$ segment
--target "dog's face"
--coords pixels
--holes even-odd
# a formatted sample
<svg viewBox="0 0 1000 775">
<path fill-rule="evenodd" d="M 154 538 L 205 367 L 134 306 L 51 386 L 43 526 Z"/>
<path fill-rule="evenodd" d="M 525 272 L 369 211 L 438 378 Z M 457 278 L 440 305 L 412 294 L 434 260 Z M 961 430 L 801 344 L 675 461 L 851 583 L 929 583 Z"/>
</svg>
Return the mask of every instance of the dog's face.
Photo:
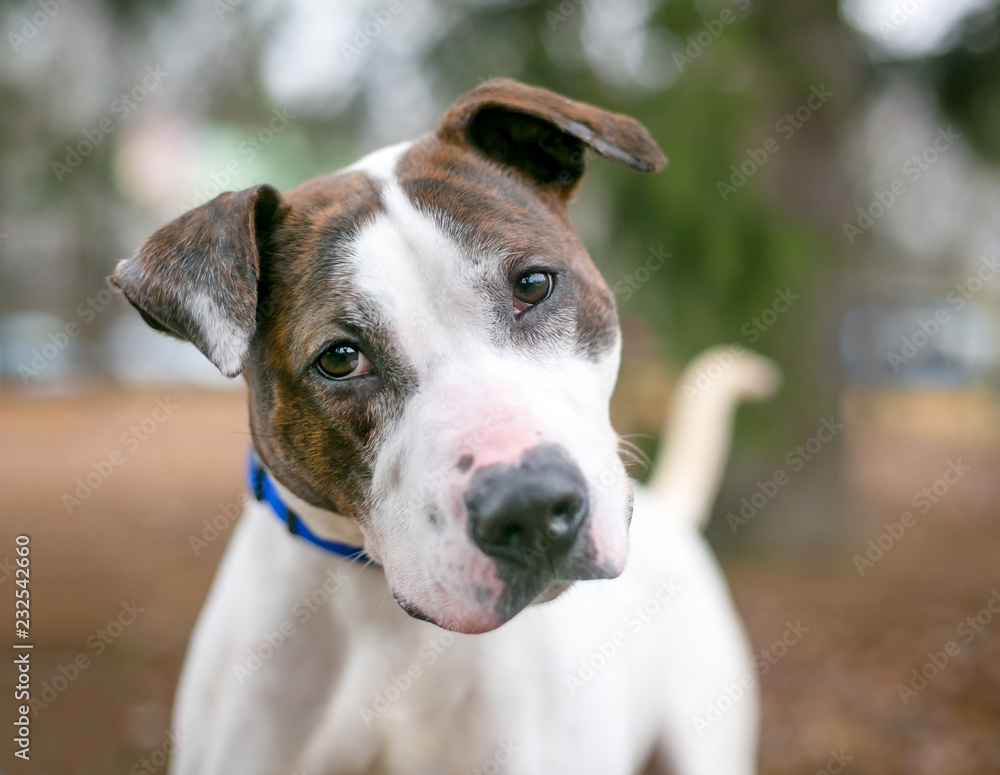
<svg viewBox="0 0 1000 775">
<path fill-rule="evenodd" d="M 501 625 L 534 600 L 553 597 L 575 580 L 615 577 L 624 566 L 632 496 L 607 414 L 621 347 L 613 297 L 568 223 L 566 204 L 582 173 L 586 146 L 643 170 L 659 169 L 665 160 L 637 122 L 509 81 L 491 81 L 456 101 L 435 135 L 374 154 L 341 173 L 311 180 L 282 195 L 267 186 L 224 195 L 157 231 L 135 258 L 120 265 L 113 280 L 153 326 L 192 341 L 228 375 L 243 372 L 249 386 L 251 427 L 256 448 L 275 478 L 299 498 L 324 510 L 355 518 L 365 537 L 365 550 L 382 565 L 395 597 L 408 613 L 456 631 L 483 632 Z"/>
</svg>

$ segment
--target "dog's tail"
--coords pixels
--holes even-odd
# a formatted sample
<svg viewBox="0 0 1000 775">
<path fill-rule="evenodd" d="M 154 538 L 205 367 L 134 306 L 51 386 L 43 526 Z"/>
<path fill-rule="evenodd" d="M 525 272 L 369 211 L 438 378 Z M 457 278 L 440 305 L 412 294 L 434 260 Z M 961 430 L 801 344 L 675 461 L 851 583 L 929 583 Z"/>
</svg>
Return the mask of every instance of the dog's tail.
<svg viewBox="0 0 1000 775">
<path fill-rule="evenodd" d="M 729 451 L 733 419 L 739 402 L 768 398 L 781 384 L 781 372 L 777 365 L 767 358 L 742 348 L 724 346 L 709 349 L 692 361 L 682 374 L 674 393 L 664 432 L 667 441 L 649 479 L 648 487 L 663 500 L 676 517 L 703 528 L 710 517 L 710 510 L 720 484 Z"/>
</svg>

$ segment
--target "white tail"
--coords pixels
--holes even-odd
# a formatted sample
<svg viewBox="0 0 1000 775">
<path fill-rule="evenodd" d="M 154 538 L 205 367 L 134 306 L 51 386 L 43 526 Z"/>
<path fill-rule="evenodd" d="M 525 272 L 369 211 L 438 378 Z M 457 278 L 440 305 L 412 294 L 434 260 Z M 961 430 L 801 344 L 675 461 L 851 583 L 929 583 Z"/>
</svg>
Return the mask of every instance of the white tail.
<svg viewBox="0 0 1000 775">
<path fill-rule="evenodd" d="M 770 359 L 744 349 L 735 350 L 731 345 L 708 349 L 692 361 L 682 374 L 673 396 L 664 431 L 666 442 L 648 483 L 649 488 L 669 505 L 669 510 L 679 518 L 703 528 L 706 524 L 723 474 L 730 447 L 732 424 L 736 408 L 741 401 L 767 399 L 781 384 L 781 371 Z"/>
</svg>

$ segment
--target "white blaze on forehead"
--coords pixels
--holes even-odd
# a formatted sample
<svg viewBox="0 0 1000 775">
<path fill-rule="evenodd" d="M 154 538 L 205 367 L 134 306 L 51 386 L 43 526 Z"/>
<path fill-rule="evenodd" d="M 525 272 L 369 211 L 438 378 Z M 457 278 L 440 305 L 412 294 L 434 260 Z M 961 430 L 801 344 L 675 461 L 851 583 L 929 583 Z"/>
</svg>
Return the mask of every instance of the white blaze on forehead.
<svg viewBox="0 0 1000 775">
<path fill-rule="evenodd" d="M 363 157 L 353 164 L 345 169 L 344 172 L 355 171 L 364 171 L 372 177 L 382 181 L 391 181 L 395 179 L 395 168 L 402 154 L 412 145 L 412 141 L 406 141 L 377 150 Z"/>
<path fill-rule="evenodd" d="M 426 358 L 460 346 L 467 348 L 489 343 L 491 322 L 488 297 L 483 293 L 492 275 L 498 270 L 495 261 L 475 262 L 433 218 L 416 209 L 396 182 L 389 179 L 384 181 L 381 193 L 384 209 L 372 224 L 361 230 L 352 243 L 353 267 L 352 280 L 358 292 L 378 303 L 389 327 L 407 354 L 418 364 L 417 353 Z"/>
</svg>

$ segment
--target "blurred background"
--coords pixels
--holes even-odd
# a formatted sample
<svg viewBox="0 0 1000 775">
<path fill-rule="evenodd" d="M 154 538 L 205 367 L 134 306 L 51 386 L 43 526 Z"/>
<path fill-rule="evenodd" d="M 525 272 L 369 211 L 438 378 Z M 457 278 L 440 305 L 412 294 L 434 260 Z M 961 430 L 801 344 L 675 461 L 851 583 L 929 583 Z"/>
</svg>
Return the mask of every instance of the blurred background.
<svg viewBox="0 0 1000 775">
<path fill-rule="evenodd" d="M 1000 21 L 994 0 L 519 0 L 289 0 L 33 0 L 2 5 L 0 55 L 0 584 L 4 611 L 13 611 L 15 535 L 31 535 L 35 706 L 31 763 L 14 760 L 8 737 L 0 771 L 50 773 L 163 772 L 172 695 L 187 638 L 241 502 L 243 461 L 248 445 L 243 382 L 224 380 L 192 347 L 152 333 L 104 280 L 158 226 L 219 193 L 267 181 L 282 188 L 349 163 L 367 151 L 429 131 L 453 98 L 490 76 L 512 76 L 643 120 L 671 161 L 659 176 L 642 176 L 595 158 L 572 212 L 574 222 L 618 299 L 626 339 L 622 373 L 613 408 L 616 428 L 653 456 L 668 400 L 683 364 L 706 346 L 738 343 L 779 361 L 786 381 L 777 399 L 741 410 L 732 459 L 709 532 L 758 652 L 764 708 L 761 772 L 980 775 L 1000 772 L 1000 415 Z M 13 700 L 0 713 L 13 723 Z"/>
</svg>

